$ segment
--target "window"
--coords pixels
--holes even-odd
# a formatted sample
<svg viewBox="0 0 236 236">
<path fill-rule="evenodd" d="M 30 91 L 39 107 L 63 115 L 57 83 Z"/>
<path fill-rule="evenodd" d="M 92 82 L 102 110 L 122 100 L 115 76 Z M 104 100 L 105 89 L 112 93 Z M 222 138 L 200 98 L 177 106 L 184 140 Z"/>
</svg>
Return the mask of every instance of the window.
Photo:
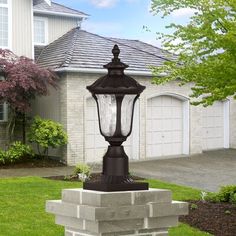
<svg viewBox="0 0 236 236">
<path fill-rule="evenodd" d="M 9 42 L 10 39 L 9 34 L 9 0 L 0 0 L 0 47 L 5 48 L 6 48 L 10 47 Z"/>
<path fill-rule="evenodd" d="M 7 119 L 7 107 L 6 103 L 0 103 L 0 123 L 2 121 L 6 121 Z"/>
<path fill-rule="evenodd" d="M 1 104 L 0 102 L 0 121 L 3 121 L 4 119 L 4 104 Z"/>
<path fill-rule="evenodd" d="M 47 18 L 39 17 L 34 17 L 34 44 L 37 45 L 47 45 L 48 41 L 48 25 Z"/>
</svg>

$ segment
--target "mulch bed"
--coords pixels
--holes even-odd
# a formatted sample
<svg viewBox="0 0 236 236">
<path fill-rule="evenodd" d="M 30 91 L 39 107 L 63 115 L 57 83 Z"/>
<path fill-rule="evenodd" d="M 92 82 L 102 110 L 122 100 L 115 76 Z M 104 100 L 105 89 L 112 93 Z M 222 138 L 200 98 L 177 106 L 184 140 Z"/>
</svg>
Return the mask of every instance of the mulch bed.
<svg viewBox="0 0 236 236">
<path fill-rule="evenodd" d="M 78 182 L 79 180 L 77 176 L 73 175 L 68 175 L 70 176 L 56 176 L 46 177 L 44 178 L 55 180 L 59 180 L 74 182 Z M 89 180 L 91 182 L 95 182 L 100 181 L 101 177 L 101 173 L 94 173 L 92 174 L 91 175 L 91 176 Z M 143 180 L 145 179 L 140 177 L 134 176 L 131 177 L 131 178 L 136 181 L 137 180 Z"/>
<path fill-rule="evenodd" d="M 190 205 L 189 216 L 180 216 L 180 221 L 186 223 L 191 226 L 207 232 L 216 236 L 236 236 L 236 204 L 222 203 L 216 203 L 197 201 L 190 201 Z"/>
<path fill-rule="evenodd" d="M 61 162 L 60 161 L 47 158 L 43 158 L 35 157 L 36 158 L 31 158 L 25 159 L 21 162 L 17 163 L 4 165 L 0 165 L 0 169 L 11 169 L 28 168 L 41 168 L 54 167 L 58 167 L 67 166 Z"/>
</svg>

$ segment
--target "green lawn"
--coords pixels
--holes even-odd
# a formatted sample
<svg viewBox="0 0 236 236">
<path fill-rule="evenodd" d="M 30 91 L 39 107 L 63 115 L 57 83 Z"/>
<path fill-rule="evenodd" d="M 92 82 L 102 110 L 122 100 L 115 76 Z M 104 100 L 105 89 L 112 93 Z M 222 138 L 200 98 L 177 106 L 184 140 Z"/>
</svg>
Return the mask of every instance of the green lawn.
<svg viewBox="0 0 236 236">
<path fill-rule="evenodd" d="M 45 213 L 45 201 L 51 199 L 61 199 L 61 190 L 65 188 L 74 188 L 81 187 L 81 183 L 73 183 L 61 181 L 56 181 L 44 179 L 36 177 L 28 177 L 26 178 L 22 178 L 0 179 L 0 236 L 64 236 L 63 228 L 54 224 L 54 216 L 49 214 Z M 179 186 L 154 180 L 150 180 L 149 183 L 152 188 L 166 188 L 172 190 L 174 199 L 177 200 L 198 199 L 200 195 L 200 191 L 191 188 Z M 170 229 L 170 236 L 205 236 L 210 234 L 203 233 L 186 225 L 182 224 L 178 227 Z"/>
</svg>

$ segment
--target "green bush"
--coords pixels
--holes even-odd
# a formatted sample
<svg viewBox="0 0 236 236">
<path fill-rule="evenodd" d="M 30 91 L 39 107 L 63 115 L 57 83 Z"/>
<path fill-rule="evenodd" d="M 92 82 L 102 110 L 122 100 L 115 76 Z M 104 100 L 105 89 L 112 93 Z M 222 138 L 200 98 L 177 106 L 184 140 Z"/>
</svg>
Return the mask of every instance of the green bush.
<svg viewBox="0 0 236 236">
<path fill-rule="evenodd" d="M 28 134 L 28 138 L 31 143 L 36 143 L 38 150 L 39 154 L 48 155 L 48 151 L 49 147 L 53 148 L 57 148 L 62 146 L 66 144 L 67 142 L 67 135 L 66 133 L 63 129 L 62 125 L 54 121 L 40 118 L 41 117 L 35 117 L 31 126 Z M 41 153 L 40 148 L 40 146 L 43 150 L 43 153 Z"/>
<path fill-rule="evenodd" d="M 208 194 L 207 199 L 208 200 L 214 202 L 223 202 L 236 203 L 236 185 L 229 185 L 227 186 L 223 186 L 218 193 L 212 193 Z"/>
<path fill-rule="evenodd" d="M 14 163 L 21 160 L 22 159 L 26 157 L 30 157 L 34 156 L 34 154 L 32 148 L 28 145 L 26 145 L 19 141 L 15 141 L 17 142 L 12 143 L 6 151 L 0 150 L 0 164 L 2 165 L 12 163 Z"/>
<path fill-rule="evenodd" d="M 4 165 L 6 162 L 6 152 L 0 149 L 0 165 Z"/>
<path fill-rule="evenodd" d="M 78 163 L 75 168 L 74 173 L 76 175 L 80 174 L 84 174 L 88 177 L 90 176 L 91 172 L 91 168 L 86 164 L 82 163 Z"/>
</svg>

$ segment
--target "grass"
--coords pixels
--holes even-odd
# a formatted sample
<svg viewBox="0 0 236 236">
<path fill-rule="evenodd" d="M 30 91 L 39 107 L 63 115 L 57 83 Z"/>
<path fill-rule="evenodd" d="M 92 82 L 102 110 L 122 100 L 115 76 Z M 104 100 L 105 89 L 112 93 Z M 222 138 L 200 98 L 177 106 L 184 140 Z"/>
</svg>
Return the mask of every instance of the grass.
<svg viewBox="0 0 236 236">
<path fill-rule="evenodd" d="M 45 213 L 45 201 L 51 199 L 61 199 L 61 190 L 65 188 L 76 188 L 81 187 L 80 183 L 60 181 L 56 181 L 34 177 L 26 177 L 22 178 L 0 179 L 0 236 L 64 236 L 63 228 L 54 224 L 54 216 L 49 214 Z M 200 191 L 195 189 L 189 188 L 154 180 L 149 180 L 150 187 L 155 188 L 165 188 L 173 190 L 173 198 L 177 200 L 199 199 L 200 195 Z M 170 236 L 205 236 L 210 234 L 204 233 L 183 224 L 178 227 L 170 229 Z"/>
</svg>

